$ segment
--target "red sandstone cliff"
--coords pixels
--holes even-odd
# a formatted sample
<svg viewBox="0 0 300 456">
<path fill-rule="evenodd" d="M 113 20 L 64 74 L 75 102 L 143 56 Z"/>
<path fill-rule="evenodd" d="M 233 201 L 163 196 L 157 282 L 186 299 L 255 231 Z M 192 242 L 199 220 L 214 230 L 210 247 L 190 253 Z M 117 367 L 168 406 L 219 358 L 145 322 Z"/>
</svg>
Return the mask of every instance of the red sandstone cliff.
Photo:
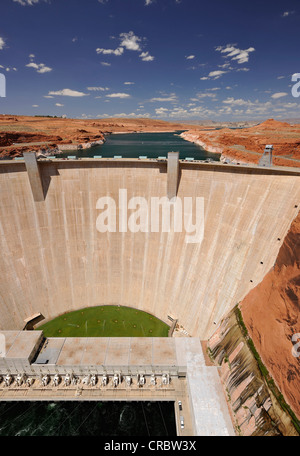
<svg viewBox="0 0 300 456">
<path fill-rule="evenodd" d="M 241 304 L 243 318 L 253 342 L 263 361 L 284 397 L 299 419 L 300 415 L 300 356 L 297 358 L 292 355 L 292 336 L 300 332 L 300 212 L 293 223 L 280 250 L 274 267 L 259 285 L 248 294 Z"/>
<path fill-rule="evenodd" d="M 197 143 L 210 152 L 214 152 L 221 153 L 223 158 L 227 158 L 236 162 L 259 164 L 258 163 L 261 157 L 267 144 L 272 144 L 274 147 L 274 164 L 280 166 L 285 166 L 300 167 L 300 125 L 291 125 L 285 122 L 280 122 L 270 119 L 259 125 L 242 129 L 232 129 L 226 128 L 219 130 L 212 130 L 208 131 L 201 129 L 193 129 L 181 134 L 185 139 Z"/>
</svg>

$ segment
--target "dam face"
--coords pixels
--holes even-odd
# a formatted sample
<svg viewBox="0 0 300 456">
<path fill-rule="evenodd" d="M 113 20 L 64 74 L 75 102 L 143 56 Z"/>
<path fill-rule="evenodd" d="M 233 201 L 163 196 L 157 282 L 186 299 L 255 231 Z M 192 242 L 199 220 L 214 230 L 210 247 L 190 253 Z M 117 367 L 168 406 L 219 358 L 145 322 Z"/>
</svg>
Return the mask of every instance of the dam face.
<svg viewBox="0 0 300 456">
<path fill-rule="evenodd" d="M 19 330 L 24 328 L 24 320 L 40 312 L 47 321 L 63 313 L 87 307 L 112 304 L 137 308 L 168 322 L 168 316 L 177 319 L 189 335 L 207 339 L 225 314 L 260 282 L 273 265 L 284 237 L 297 213 L 300 196 L 300 172 L 274 168 L 268 169 L 212 164 L 180 162 L 178 197 L 204 198 L 204 237 L 202 243 L 186 243 L 186 233 L 142 232 L 98 232 L 96 224 L 100 212 L 96 205 L 99 198 L 108 196 L 116 200 L 118 212 L 119 190 L 126 188 L 128 199 L 136 196 L 145 198 L 150 203 L 151 197 L 167 197 L 167 163 L 154 160 L 93 160 L 84 159 L 76 161 L 39 161 L 39 167 L 45 198 L 39 202 L 34 201 L 26 167 L 22 162 L 0 162 L 0 272 L 1 276 L 0 295 L 0 330 Z"/>
</svg>

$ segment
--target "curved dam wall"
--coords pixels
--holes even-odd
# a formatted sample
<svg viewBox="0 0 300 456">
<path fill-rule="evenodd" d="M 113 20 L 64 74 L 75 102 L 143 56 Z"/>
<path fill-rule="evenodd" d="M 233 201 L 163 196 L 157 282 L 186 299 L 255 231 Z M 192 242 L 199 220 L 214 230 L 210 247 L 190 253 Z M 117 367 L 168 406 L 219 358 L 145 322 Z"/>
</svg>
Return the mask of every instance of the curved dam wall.
<svg viewBox="0 0 300 456">
<path fill-rule="evenodd" d="M 167 164 L 160 161 L 117 160 L 94 160 L 39 162 L 45 197 L 44 201 L 34 202 L 26 168 L 23 162 L 1 162 L 0 167 L 0 278 L 0 330 L 22 329 L 26 318 L 40 312 L 48 320 L 69 311 L 92 306 L 115 304 L 134 307 L 151 313 L 167 323 L 169 314 L 179 322 L 190 335 L 208 339 L 223 316 L 260 282 L 273 265 L 283 240 L 299 209 L 295 207 L 300 201 L 300 172 L 211 164 L 180 162 L 178 197 L 204 197 L 204 238 L 202 243 L 186 243 L 186 233 L 140 233 L 100 233 L 95 226 L 100 212 L 96 204 L 100 197 L 107 196 L 114 198 L 118 210 L 119 189 L 127 189 L 128 197 L 141 196 L 150 202 L 151 197 L 164 197 L 167 193 Z"/>
</svg>

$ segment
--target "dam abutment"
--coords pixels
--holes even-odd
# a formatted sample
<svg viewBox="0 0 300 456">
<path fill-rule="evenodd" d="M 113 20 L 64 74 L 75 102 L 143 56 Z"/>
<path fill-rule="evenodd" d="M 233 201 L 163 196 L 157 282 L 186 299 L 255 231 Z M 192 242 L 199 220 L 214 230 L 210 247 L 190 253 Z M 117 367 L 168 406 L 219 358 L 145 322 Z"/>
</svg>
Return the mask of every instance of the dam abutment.
<svg viewBox="0 0 300 456">
<path fill-rule="evenodd" d="M 220 368 L 219 373 L 223 387 L 226 392 L 228 404 L 232 412 L 234 426 L 239 435 L 248 436 L 300 436 L 300 423 L 295 414 L 287 403 L 261 359 L 245 326 L 239 304 L 234 309 L 230 311 L 222 321 L 219 327 L 209 340 L 207 348 L 209 355 Z"/>
</svg>

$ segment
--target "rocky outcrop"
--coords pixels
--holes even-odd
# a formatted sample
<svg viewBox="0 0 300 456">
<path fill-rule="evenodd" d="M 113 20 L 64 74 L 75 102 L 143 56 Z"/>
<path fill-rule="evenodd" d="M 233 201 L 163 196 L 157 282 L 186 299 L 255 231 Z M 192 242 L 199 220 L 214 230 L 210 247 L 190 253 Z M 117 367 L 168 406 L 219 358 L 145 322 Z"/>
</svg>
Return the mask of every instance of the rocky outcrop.
<svg viewBox="0 0 300 456">
<path fill-rule="evenodd" d="M 210 356 L 220 367 L 220 378 L 226 393 L 234 424 L 237 434 L 245 436 L 272 436 L 281 435 L 288 436 L 299 435 L 299 422 L 291 417 L 285 407 L 285 403 L 281 399 L 280 393 L 274 384 L 255 349 L 244 325 L 240 310 L 237 306 L 222 322 L 218 329 L 208 341 L 208 352 Z"/>
<path fill-rule="evenodd" d="M 62 142 L 62 137 L 54 135 L 49 135 L 35 134 L 24 132 L 0 132 L 0 147 L 11 146 L 15 144 L 31 143 L 40 142 Z"/>
<path fill-rule="evenodd" d="M 104 140 L 95 140 L 97 141 L 93 141 L 84 143 L 77 144 L 75 143 L 65 144 L 61 145 L 63 144 L 58 145 L 58 148 L 57 153 L 66 152 L 64 151 L 73 150 L 84 150 L 92 148 L 102 144 L 106 141 Z"/>
<path fill-rule="evenodd" d="M 225 128 L 218 130 L 213 130 L 195 129 L 182 133 L 182 138 L 200 145 L 207 151 L 221 153 L 221 161 L 230 161 L 234 163 L 249 163 L 258 164 L 261 157 L 267 144 L 272 144 L 274 147 L 274 164 L 280 166 L 287 166 L 300 167 L 300 125 L 291 125 L 285 122 L 280 122 L 270 119 L 255 127 L 240 129 L 233 129 Z"/>
<path fill-rule="evenodd" d="M 292 224 L 290 230 L 283 243 L 274 266 L 261 283 L 248 294 L 241 304 L 241 309 L 244 321 L 255 346 L 267 368 L 287 402 L 300 420 L 300 356 L 296 357 L 293 351 L 293 335 L 298 334 L 300 339 L 300 213 Z"/>
<path fill-rule="evenodd" d="M 208 345 L 211 356 L 220 366 L 220 374 L 234 417 L 236 428 L 243 435 L 295 435 L 300 432 L 300 400 L 299 389 L 300 367 L 300 349 L 295 350 L 295 343 L 300 341 L 300 212 L 293 222 L 280 250 L 273 268 L 266 276 L 222 322 L 219 328 L 210 339 Z M 298 335 L 293 342 L 293 335 Z"/>
</svg>

